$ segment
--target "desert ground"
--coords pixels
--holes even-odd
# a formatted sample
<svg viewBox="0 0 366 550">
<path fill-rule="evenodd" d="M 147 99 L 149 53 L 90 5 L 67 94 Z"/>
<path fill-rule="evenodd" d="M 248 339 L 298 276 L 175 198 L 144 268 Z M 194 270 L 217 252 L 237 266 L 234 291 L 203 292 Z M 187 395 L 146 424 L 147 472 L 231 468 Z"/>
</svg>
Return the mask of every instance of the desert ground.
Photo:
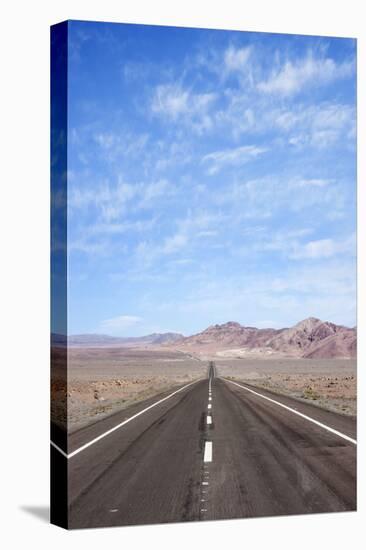
<svg viewBox="0 0 366 550">
<path fill-rule="evenodd" d="M 356 396 L 357 390 L 357 371 L 355 359 L 311 359 L 293 358 L 241 359 L 227 359 L 215 357 L 218 375 L 240 382 L 245 382 L 259 388 L 265 388 L 281 394 L 289 395 L 301 400 L 309 401 L 318 406 L 336 412 L 352 416 L 356 416 L 357 406 Z"/>
<path fill-rule="evenodd" d="M 317 406 L 339 413 L 352 416 L 356 415 L 356 392 L 357 376 L 355 359 L 314 359 L 271 357 L 227 357 L 223 354 L 201 355 L 160 347 L 139 348 L 113 347 L 96 348 L 72 347 L 68 349 L 67 387 L 64 366 L 65 350 L 53 350 L 52 382 L 52 420 L 57 424 L 67 428 L 69 433 L 125 408 L 132 404 L 206 376 L 209 359 L 215 360 L 217 375 L 250 384 L 259 388 L 264 388 L 310 402 Z"/>
<path fill-rule="evenodd" d="M 104 347 L 100 348 L 68 348 L 67 388 L 66 392 L 62 368 L 55 361 L 52 385 L 53 421 L 60 425 L 65 425 L 65 400 L 67 396 L 67 421 L 69 433 L 135 403 L 203 377 L 207 375 L 207 363 L 193 357 L 189 354 L 167 349 L 134 349 L 123 347 Z"/>
</svg>

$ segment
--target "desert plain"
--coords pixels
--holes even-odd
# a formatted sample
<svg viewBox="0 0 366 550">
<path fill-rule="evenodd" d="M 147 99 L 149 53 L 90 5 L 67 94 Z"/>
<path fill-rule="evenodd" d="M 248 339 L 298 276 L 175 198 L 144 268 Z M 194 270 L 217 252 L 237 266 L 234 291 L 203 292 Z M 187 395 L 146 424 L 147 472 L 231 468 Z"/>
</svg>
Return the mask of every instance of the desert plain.
<svg viewBox="0 0 366 550">
<path fill-rule="evenodd" d="M 168 390 L 177 388 L 207 375 L 207 363 L 181 352 L 167 349 L 149 349 L 118 347 L 84 348 L 75 348 L 68 349 L 67 372 L 67 385 L 65 381 L 65 366 L 61 365 L 55 366 L 52 378 L 52 421 L 64 427 L 67 420 L 67 429 L 69 433 L 138 402 Z"/>
<path fill-rule="evenodd" d="M 103 348 L 71 348 L 68 352 L 67 386 L 62 369 L 56 367 L 52 380 L 52 417 L 55 424 L 66 425 L 69 433 L 125 408 L 135 403 L 180 387 L 193 381 L 207 376 L 209 356 L 203 358 L 176 350 L 105 347 Z M 355 416 L 357 404 L 356 398 L 357 372 L 355 359 L 251 358 L 225 358 L 214 355 L 210 358 L 215 362 L 217 375 L 239 382 L 243 382 L 255 387 L 269 389 L 275 393 L 288 395 L 338 413 Z"/>
</svg>

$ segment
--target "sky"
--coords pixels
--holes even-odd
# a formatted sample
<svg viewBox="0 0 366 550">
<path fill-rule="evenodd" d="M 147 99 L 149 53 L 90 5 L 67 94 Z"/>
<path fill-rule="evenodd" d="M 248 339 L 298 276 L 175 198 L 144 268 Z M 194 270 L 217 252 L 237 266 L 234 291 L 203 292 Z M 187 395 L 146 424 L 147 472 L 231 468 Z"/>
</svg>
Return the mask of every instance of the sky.
<svg viewBox="0 0 366 550">
<path fill-rule="evenodd" d="M 155 332 L 174 331 L 189 335 L 200 331 L 213 324 L 235 321 L 247 326 L 268 327 L 288 327 L 309 316 L 354 327 L 356 320 L 356 41 L 352 39 L 71 21 L 69 25 L 68 50 L 68 271 L 69 275 L 68 334 L 99 333 L 122 336 L 137 336 Z"/>
</svg>

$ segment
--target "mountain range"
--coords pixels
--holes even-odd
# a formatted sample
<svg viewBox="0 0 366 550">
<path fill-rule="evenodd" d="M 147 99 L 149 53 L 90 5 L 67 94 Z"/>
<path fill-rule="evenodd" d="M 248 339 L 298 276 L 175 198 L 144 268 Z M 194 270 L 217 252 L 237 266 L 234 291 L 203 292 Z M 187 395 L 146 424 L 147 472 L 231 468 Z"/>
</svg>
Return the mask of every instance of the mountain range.
<svg viewBox="0 0 366 550">
<path fill-rule="evenodd" d="M 201 332 L 187 337 L 179 333 L 172 332 L 162 333 L 155 333 L 139 337 L 115 337 L 107 335 L 93 334 L 82 334 L 69 336 L 68 341 L 69 346 L 86 347 L 107 347 L 114 346 L 137 347 L 161 346 L 174 348 L 183 351 L 201 353 L 225 353 L 230 354 L 231 349 L 235 355 L 239 353 L 262 354 L 277 356 L 312 358 L 348 358 L 355 357 L 357 352 L 357 333 L 356 328 L 351 328 L 310 317 L 289 328 L 280 329 L 248 327 L 232 321 L 222 324 L 211 325 Z M 65 335 L 52 334 L 52 345 L 65 345 Z"/>
<path fill-rule="evenodd" d="M 262 329 L 243 326 L 236 322 L 229 322 L 219 325 L 212 325 L 202 332 L 178 341 L 179 348 L 204 349 L 210 350 L 229 349 L 237 350 L 244 349 L 253 352 L 268 352 L 266 354 L 310 358 L 356 357 L 357 333 L 355 328 L 350 328 L 310 317 L 289 328 L 275 329 L 270 328 Z"/>
</svg>

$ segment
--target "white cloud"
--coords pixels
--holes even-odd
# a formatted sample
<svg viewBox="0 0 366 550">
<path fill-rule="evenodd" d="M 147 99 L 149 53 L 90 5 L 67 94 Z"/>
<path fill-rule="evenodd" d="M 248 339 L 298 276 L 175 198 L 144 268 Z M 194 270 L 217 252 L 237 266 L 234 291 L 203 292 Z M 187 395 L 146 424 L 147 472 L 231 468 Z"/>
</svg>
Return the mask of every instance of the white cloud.
<svg viewBox="0 0 366 550">
<path fill-rule="evenodd" d="M 237 48 L 231 46 L 227 48 L 224 54 L 224 65 L 225 69 L 229 72 L 236 71 L 241 71 L 246 68 L 251 54 L 251 47 Z"/>
<path fill-rule="evenodd" d="M 279 213 L 284 212 L 288 215 L 298 215 L 317 211 L 324 221 L 333 212 L 343 213 L 349 201 L 348 182 L 334 180 L 329 180 L 329 184 L 321 178 L 304 178 L 283 174 L 274 174 L 262 178 L 245 180 L 237 178 L 238 181 L 228 182 L 224 185 L 218 186 L 211 198 L 211 203 L 216 205 L 225 212 L 230 212 L 230 219 L 243 222 L 250 219 L 256 219 L 258 224 L 261 220 L 275 217 Z"/>
<path fill-rule="evenodd" d="M 219 104 L 219 108 L 215 110 L 215 112 L 211 114 L 214 127 L 220 132 L 231 133 L 236 140 L 244 133 L 249 132 L 256 132 L 262 125 L 263 112 L 264 106 L 262 105 L 257 109 L 257 96 L 248 96 L 247 91 L 241 85 L 239 90 L 230 88 L 224 89 L 222 93 L 222 100 Z"/>
<path fill-rule="evenodd" d="M 186 217 L 176 221 L 176 230 L 164 238 L 159 242 L 149 242 L 145 240 L 141 241 L 137 246 L 135 252 L 135 257 L 140 267 L 146 267 L 165 256 L 178 254 L 187 249 L 191 252 L 195 244 L 200 239 L 207 237 L 212 237 L 217 232 L 214 228 L 221 219 L 219 214 L 201 212 L 195 213 L 189 212 Z"/>
<path fill-rule="evenodd" d="M 124 181 L 122 177 L 118 177 L 117 182 L 113 185 L 108 181 L 103 182 L 93 187 L 89 186 L 84 188 L 72 186 L 69 195 L 69 205 L 71 212 L 80 211 L 87 213 L 89 208 L 94 208 L 99 214 L 99 222 L 115 224 L 127 210 L 145 209 L 156 205 L 156 201 L 162 197 L 171 196 L 174 192 L 174 187 L 165 179 L 149 182 L 128 183 Z"/>
<path fill-rule="evenodd" d="M 183 89 L 177 85 L 160 85 L 156 89 L 152 104 L 152 110 L 156 113 L 162 113 L 174 119 L 181 114 L 189 111 L 189 91 Z"/>
<path fill-rule="evenodd" d="M 311 241 L 303 245 L 296 244 L 293 252 L 289 255 L 292 259 L 327 259 L 339 254 L 347 253 L 353 255 L 355 254 L 355 236 L 353 235 L 346 239 L 338 241 L 330 238 Z"/>
<path fill-rule="evenodd" d="M 185 89 L 178 84 L 166 84 L 157 86 L 151 105 L 153 112 L 165 115 L 173 119 L 177 119 L 179 116 L 187 114 L 199 114 L 208 110 L 208 108 L 216 98 L 216 93 L 193 93 L 190 89 Z"/>
<path fill-rule="evenodd" d="M 268 79 L 258 83 L 257 87 L 261 92 L 272 94 L 279 94 L 285 96 L 289 96 L 298 93 L 308 86 L 318 86 L 332 82 L 332 81 L 350 76 L 354 70 L 354 65 L 350 62 L 345 62 L 338 64 L 331 58 L 316 58 L 311 50 L 305 58 L 297 61 L 286 61 L 283 66 L 276 70 L 274 70 Z"/>
<path fill-rule="evenodd" d="M 166 239 L 163 246 L 161 250 L 163 254 L 170 254 L 176 252 L 180 250 L 186 246 L 188 241 L 188 235 L 183 232 L 179 232 L 174 235 Z"/>
<path fill-rule="evenodd" d="M 263 114 L 263 121 L 268 127 L 272 126 L 281 130 L 283 134 L 288 135 L 288 140 L 289 144 L 299 149 L 303 148 L 307 146 L 319 148 L 326 148 L 338 143 L 353 142 L 355 137 L 354 131 L 356 124 L 356 115 L 354 107 L 346 104 L 334 103 L 327 102 L 316 105 L 298 105 L 290 109 L 282 110 L 274 109 Z"/>
<path fill-rule="evenodd" d="M 117 132 L 101 132 L 97 133 L 93 136 L 94 140 L 102 150 L 103 160 L 113 161 L 118 160 L 121 156 L 128 157 L 135 156 L 143 153 L 149 141 L 149 135 L 145 133 L 139 135 L 135 135 L 126 131 L 121 131 Z"/>
<path fill-rule="evenodd" d="M 201 133 L 212 128 L 212 120 L 210 114 L 210 110 L 217 98 L 217 94 L 212 92 L 202 93 L 196 93 L 187 88 L 183 88 L 180 84 L 167 84 L 157 86 L 151 104 L 151 110 L 153 114 L 162 116 L 175 122 L 179 121 L 183 121 L 187 124 L 197 133 Z"/>
<path fill-rule="evenodd" d="M 240 166 L 254 159 L 268 150 L 267 148 L 254 146 L 255 145 L 248 145 L 220 151 L 217 151 L 206 155 L 202 158 L 202 162 L 210 164 L 208 172 L 211 176 L 221 170 L 225 166 Z"/>
<path fill-rule="evenodd" d="M 181 250 L 198 238 L 213 236 L 217 234 L 216 230 L 212 229 L 211 226 L 216 225 L 220 218 L 210 213 L 201 212 L 196 214 L 189 213 L 186 218 L 184 218 L 177 223 L 178 229 L 176 233 L 166 238 L 161 249 L 161 254 L 170 254 Z"/>
<path fill-rule="evenodd" d="M 297 258 L 319 259 L 320 258 L 328 258 L 334 255 L 337 249 L 336 244 L 333 239 L 323 239 L 315 241 L 311 241 L 306 244 L 302 247 L 299 247 L 299 250 L 292 255 L 292 257 Z"/>
<path fill-rule="evenodd" d="M 244 135 L 268 135 L 269 132 L 274 132 L 278 138 L 284 137 L 290 145 L 299 149 L 306 147 L 320 147 L 324 148 L 337 143 L 354 143 L 356 134 L 356 113 L 353 105 L 336 101 L 327 101 L 315 103 L 291 102 L 280 97 L 260 97 L 258 93 L 249 93 L 245 86 L 238 90 L 227 89 L 223 91 L 222 99 L 218 104 L 218 109 L 210 113 L 213 128 L 217 131 L 230 135 L 237 141 Z"/>
</svg>

